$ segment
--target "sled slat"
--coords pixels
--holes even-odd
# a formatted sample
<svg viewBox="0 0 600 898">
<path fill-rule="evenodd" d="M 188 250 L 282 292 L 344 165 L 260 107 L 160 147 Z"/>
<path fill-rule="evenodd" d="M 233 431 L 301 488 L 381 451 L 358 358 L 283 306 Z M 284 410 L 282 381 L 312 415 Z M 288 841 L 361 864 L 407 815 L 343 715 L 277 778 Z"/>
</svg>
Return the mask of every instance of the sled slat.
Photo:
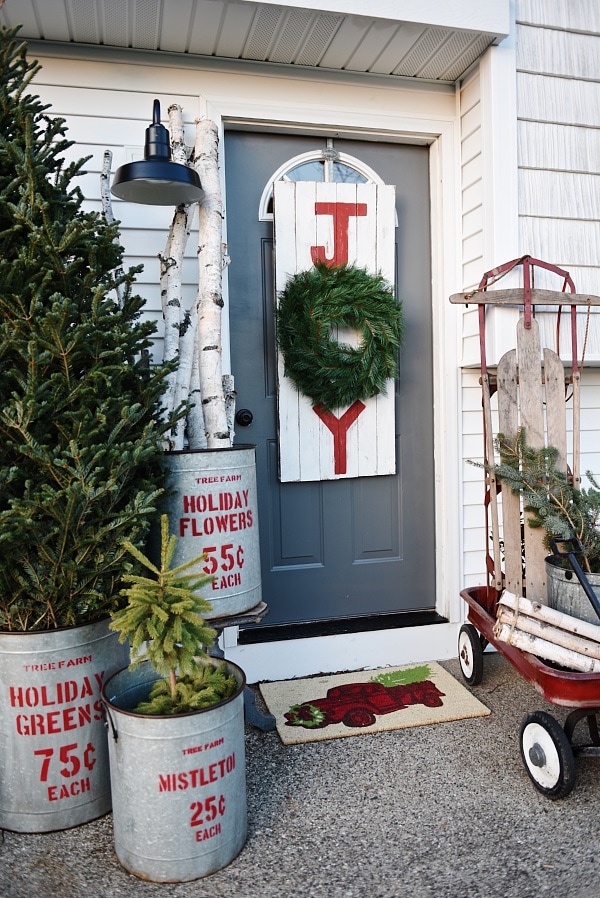
<svg viewBox="0 0 600 898">
<path fill-rule="evenodd" d="M 521 426 L 525 431 L 526 442 L 533 448 L 541 448 L 545 446 L 541 359 L 539 328 L 537 320 L 531 319 L 530 328 L 526 328 L 522 317 L 517 324 L 517 348 Z M 544 559 L 547 553 L 544 544 L 543 529 L 529 527 L 526 514 L 524 533 L 525 571 L 526 595 L 531 599 L 546 600 L 546 576 Z"/>
<path fill-rule="evenodd" d="M 547 430 L 547 445 L 555 447 L 559 453 L 557 467 L 566 472 L 567 466 L 566 408 L 564 370 L 562 363 L 558 355 L 550 349 L 544 349 L 544 370 Z"/>
<path fill-rule="evenodd" d="M 521 511 L 520 497 L 512 491 L 508 485 L 502 483 L 502 520 L 505 562 L 505 587 L 515 594 L 521 594 L 523 589 L 523 579 Z M 517 433 L 519 427 L 518 408 L 518 386 L 516 350 L 512 349 L 500 359 L 497 370 L 499 432 L 511 437 Z"/>
</svg>

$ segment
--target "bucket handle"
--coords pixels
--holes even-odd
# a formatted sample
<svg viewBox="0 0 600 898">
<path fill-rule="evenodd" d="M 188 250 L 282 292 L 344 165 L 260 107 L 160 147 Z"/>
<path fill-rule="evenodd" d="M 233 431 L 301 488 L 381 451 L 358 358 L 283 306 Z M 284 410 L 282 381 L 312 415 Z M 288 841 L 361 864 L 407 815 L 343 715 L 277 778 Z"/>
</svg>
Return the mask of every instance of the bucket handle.
<svg viewBox="0 0 600 898">
<path fill-rule="evenodd" d="M 109 729 L 109 724 L 112 731 L 112 735 L 115 742 L 119 741 L 118 740 L 118 732 L 115 725 L 113 718 L 111 714 L 107 703 L 105 699 L 101 697 L 102 718 L 103 716 L 104 725 L 108 732 Z"/>
</svg>

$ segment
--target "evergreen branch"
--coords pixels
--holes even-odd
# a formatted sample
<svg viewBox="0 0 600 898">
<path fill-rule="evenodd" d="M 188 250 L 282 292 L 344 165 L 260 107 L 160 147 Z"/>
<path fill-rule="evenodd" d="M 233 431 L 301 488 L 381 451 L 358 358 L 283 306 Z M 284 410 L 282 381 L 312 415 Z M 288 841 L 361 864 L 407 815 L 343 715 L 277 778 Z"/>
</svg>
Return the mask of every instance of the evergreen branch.
<svg viewBox="0 0 600 898">
<path fill-rule="evenodd" d="M 592 472 L 587 471 L 586 476 L 592 485 L 589 489 L 575 488 L 568 474 L 557 467 L 559 454 L 555 447 L 532 448 L 527 444 L 525 432 L 522 427 L 515 436 L 498 435 L 494 442 L 500 458 L 499 464 L 477 465 L 495 473 L 498 480 L 504 483 L 515 493 L 522 497 L 524 511 L 529 513 L 528 524 L 534 528 L 544 528 L 546 534 L 545 543 L 549 552 L 551 537 L 566 539 L 577 538 L 583 546 L 583 566 L 589 572 L 600 572 L 600 487 Z"/>
<path fill-rule="evenodd" d="M 40 66 L 27 60 L 25 43 L 16 40 L 18 28 L 1 28 L 0 33 L 0 434 L 3 445 L 0 473 L 0 628 L 10 630 L 65 626 L 99 619 L 119 605 L 123 571 L 135 570 L 139 562 L 122 547 L 125 539 L 142 548 L 166 478 L 162 465 L 162 407 L 170 365 L 147 370 L 139 360 L 151 346 L 156 327 L 151 320 L 140 320 L 145 300 L 132 290 L 140 266 L 119 272 L 125 251 L 118 240 L 118 224 L 107 227 L 97 213 L 83 211 L 83 194 L 73 180 L 83 173 L 86 159 L 68 162 L 64 158 L 75 143 L 67 138 L 65 120 L 52 114 L 29 89 Z M 123 286 L 124 302 L 119 308 L 111 295 L 116 282 Z"/>
</svg>

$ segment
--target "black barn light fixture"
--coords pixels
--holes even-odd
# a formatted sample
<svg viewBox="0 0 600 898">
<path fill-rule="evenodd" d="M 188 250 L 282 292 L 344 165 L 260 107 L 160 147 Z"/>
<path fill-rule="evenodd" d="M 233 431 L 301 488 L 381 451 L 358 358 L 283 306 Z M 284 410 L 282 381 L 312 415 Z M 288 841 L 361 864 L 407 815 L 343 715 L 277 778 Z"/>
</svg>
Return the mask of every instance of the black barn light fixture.
<svg viewBox="0 0 600 898">
<path fill-rule="evenodd" d="M 118 168 L 115 174 L 111 189 L 113 195 L 125 201 L 152 205 L 175 205 L 196 202 L 202 198 L 203 192 L 199 177 L 195 169 L 187 165 L 175 162 L 171 158 L 169 131 L 160 123 L 160 102 L 155 98 L 153 108 L 153 122 L 146 130 L 144 153 L 144 159 L 128 163 Z"/>
</svg>

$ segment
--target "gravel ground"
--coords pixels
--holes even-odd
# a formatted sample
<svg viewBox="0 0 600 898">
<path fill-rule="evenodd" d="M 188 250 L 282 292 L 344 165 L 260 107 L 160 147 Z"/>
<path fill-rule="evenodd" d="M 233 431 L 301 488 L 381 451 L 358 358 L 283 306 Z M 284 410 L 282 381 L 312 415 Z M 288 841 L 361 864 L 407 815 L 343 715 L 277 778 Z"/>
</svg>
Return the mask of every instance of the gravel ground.
<svg viewBox="0 0 600 898">
<path fill-rule="evenodd" d="M 577 784 L 569 798 L 552 802 L 538 793 L 530 783 L 519 755 L 519 726 L 525 712 L 546 708 L 563 723 L 567 712 L 547 705 L 500 655 L 487 654 L 483 684 L 472 691 L 493 711 L 489 717 L 297 746 L 282 746 L 277 733 L 263 733 L 248 726 L 246 736 L 249 837 L 243 851 L 227 868 L 195 882 L 167 885 L 144 882 L 123 871 L 114 854 L 111 815 L 69 831 L 40 835 L 5 833 L 0 849 L 0 898 L 134 898 L 158 895 L 173 898 L 395 898 L 597 898 L 600 894 L 598 848 L 600 837 L 598 759 L 586 756 L 577 760 Z M 460 680 L 457 661 L 441 663 Z"/>
</svg>

